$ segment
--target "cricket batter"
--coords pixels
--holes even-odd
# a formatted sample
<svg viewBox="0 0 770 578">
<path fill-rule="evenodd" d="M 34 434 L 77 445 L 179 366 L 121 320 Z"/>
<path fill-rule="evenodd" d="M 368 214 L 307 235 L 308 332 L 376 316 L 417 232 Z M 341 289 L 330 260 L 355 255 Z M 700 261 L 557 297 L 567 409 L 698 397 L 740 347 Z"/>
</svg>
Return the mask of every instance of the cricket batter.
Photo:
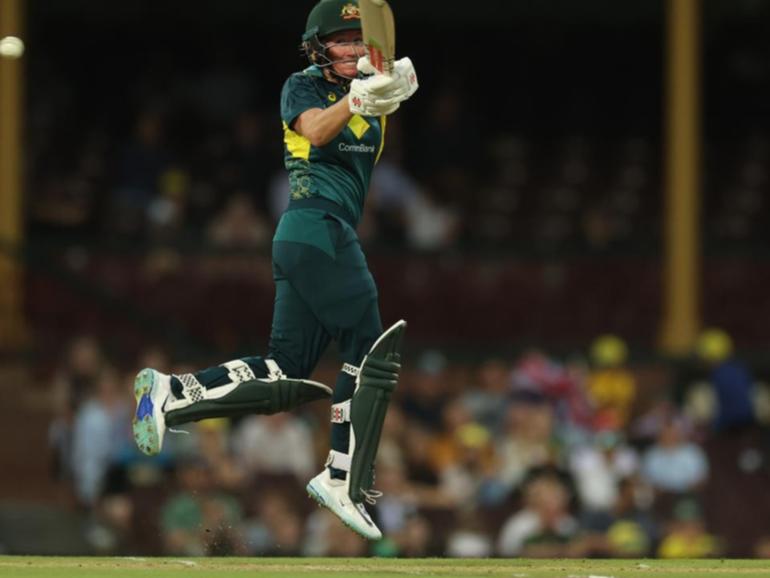
<svg viewBox="0 0 770 578">
<path fill-rule="evenodd" d="M 148 367 L 138 374 L 134 385 L 137 407 L 133 422 L 134 439 L 142 451 L 151 456 L 161 451 L 165 428 L 200 419 L 286 411 L 318 399 L 331 397 L 331 450 L 324 470 L 309 482 L 306 489 L 315 500 L 339 516 L 351 529 L 372 540 L 383 536 L 366 511 L 363 502 L 373 503 L 380 493 L 372 489 L 374 464 L 387 405 L 399 378 L 401 342 L 406 324 L 402 319 L 383 333 L 378 307 L 377 289 L 356 233 L 373 169 L 382 151 L 387 117 L 417 90 L 417 76 L 408 57 L 397 61 L 392 76 L 378 74 L 365 55 L 357 0 L 322 0 L 310 12 L 302 42 L 311 66 L 288 77 L 281 94 L 285 165 L 289 173 L 291 200 L 275 231 L 272 253 L 276 294 L 268 356 L 238 359 L 191 374 L 166 375 Z M 336 340 L 343 364 L 334 388 L 307 379 L 332 339 Z"/>
</svg>

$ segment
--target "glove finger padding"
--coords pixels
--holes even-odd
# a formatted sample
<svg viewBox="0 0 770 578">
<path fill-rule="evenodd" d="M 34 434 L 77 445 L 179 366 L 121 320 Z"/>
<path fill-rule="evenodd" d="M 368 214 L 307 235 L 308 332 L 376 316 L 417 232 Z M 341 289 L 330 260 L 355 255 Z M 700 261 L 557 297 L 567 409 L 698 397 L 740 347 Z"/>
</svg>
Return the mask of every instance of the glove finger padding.
<svg viewBox="0 0 770 578">
<path fill-rule="evenodd" d="M 410 59 L 405 57 L 396 63 L 396 67 L 390 76 L 381 75 L 380 74 L 368 78 L 373 81 L 379 77 L 391 78 L 391 82 L 382 81 L 372 82 L 368 87 L 368 93 L 378 99 L 390 99 L 402 102 L 408 99 L 415 93 L 419 86 L 416 73 Z"/>
<path fill-rule="evenodd" d="M 389 76 L 381 74 L 376 74 L 360 81 L 366 91 L 371 94 L 382 94 L 391 91 L 398 83 L 398 78 L 393 76 Z"/>
<path fill-rule="evenodd" d="M 400 102 L 392 102 L 388 101 L 386 102 L 373 104 L 369 109 L 371 113 L 370 116 L 386 116 L 391 114 L 397 110 L 400 106 Z"/>
<path fill-rule="evenodd" d="M 409 57 L 405 57 L 395 62 L 394 70 L 399 76 L 404 87 L 406 88 L 407 98 L 411 97 L 416 92 L 419 87 L 416 71 L 410 58 Z"/>
<path fill-rule="evenodd" d="M 396 110 L 401 100 L 386 96 L 391 91 L 383 90 L 395 82 L 394 78 L 382 75 L 376 75 L 365 79 L 356 79 L 351 82 L 349 96 L 349 108 L 352 113 L 367 116 L 378 116 L 390 114 Z"/>
<path fill-rule="evenodd" d="M 400 102 L 394 102 L 389 100 L 385 101 L 375 102 L 371 100 L 362 100 L 357 97 L 350 99 L 350 111 L 354 114 L 358 114 L 362 116 L 386 116 L 396 111 L 400 106 Z"/>
<path fill-rule="evenodd" d="M 364 55 L 358 59 L 357 66 L 357 70 L 363 74 L 368 75 L 372 75 L 380 73 L 372 64 L 370 60 L 368 55 Z"/>
</svg>

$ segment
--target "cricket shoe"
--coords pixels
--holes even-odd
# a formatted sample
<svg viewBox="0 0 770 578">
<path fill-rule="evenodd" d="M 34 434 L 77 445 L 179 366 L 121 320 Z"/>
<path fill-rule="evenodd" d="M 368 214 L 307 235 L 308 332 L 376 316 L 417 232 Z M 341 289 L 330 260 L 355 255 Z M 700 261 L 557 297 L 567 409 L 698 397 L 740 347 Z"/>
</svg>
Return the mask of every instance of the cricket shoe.
<svg viewBox="0 0 770 578">
<path fill-rule="evenodd" d="M 327 467 L 315 477 L 307 484 L 306 488 L 311 498 L 328 509 L 340 518 L 344 524 L 357 533 L 370 540 L 378 540 L 382 538 L 382 533 L 372 520 L 362 503 L 355 503 L 349 498 L 346 481 L 332 478 Z"/>
<path fill-rule="evenodd" d="M 161 450 L 166 427 L 164 405 L 171 394 L 170 381 L 170 376 L 147 367 L 138 373 L 134 382 L 134 392 L 137 405 L 135 414 L 132 421 L 134 439 L 139 449 L 148 456 L 157 455 Z"/>
</svg>

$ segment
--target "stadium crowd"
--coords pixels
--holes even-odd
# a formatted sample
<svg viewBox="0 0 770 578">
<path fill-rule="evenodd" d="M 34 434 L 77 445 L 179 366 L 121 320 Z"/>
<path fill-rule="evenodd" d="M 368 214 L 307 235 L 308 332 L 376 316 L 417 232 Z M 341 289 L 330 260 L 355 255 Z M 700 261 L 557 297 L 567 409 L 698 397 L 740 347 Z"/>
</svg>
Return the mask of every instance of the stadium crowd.
<svg viewBox="0 0 770 578">
<path fill-rule="evenodd" d="M 318 441 L 325 439 L 329 407 L 319 402 L 298 413 L 198 422 L 181 433 L 170 433 L 162 455 L 150 460 L 137 452 L 130 433 L 132 372 L 114 366 L 93 337 L 74 340 L 52 384 L 58 409 L 49 436 L 56 474 L 89 519 L 88 541 L 95 552 L 185 555 L 241 554 L 245 555 L 392 556 L 493 556 L 564 557 L 609 556 L 709 557 L 736 554 L 762 556 L 770 554 L 770 533 L 760 525 L 750 525 L 723 494 L 727 486 L 763 510 L 762 486 L 768 475 L 765 425 L 768 415 L 767 393 L 733 354 L 729 336 L 712 329 L 700 337 L 692 362 L 674 372 L 679 388 L 666 388 L 656 396 L 643 395 L 643 375 L 628 363 L 625 342 L 609 334 L 596 339 L 585 357 L 561 361 L 538 350 L 525 351 L 516 359 L 488 358 L 475 365 L 452 364 L 439 350 L 424 351 L 410 366 L 389 411 L 376 470 L 376 486 L 385 493 L 372 510 L 387 538 L 369 545 L 304 496 L 304 484 L 325 462 Z M 186 365 L 174 364 L 160 348 L 145 350 L 135 367 L 148 365 L 175 372 L 189 371 Z M 334 376 L 334 367 L 324 363 L 318 375 Z"/>
</svg>

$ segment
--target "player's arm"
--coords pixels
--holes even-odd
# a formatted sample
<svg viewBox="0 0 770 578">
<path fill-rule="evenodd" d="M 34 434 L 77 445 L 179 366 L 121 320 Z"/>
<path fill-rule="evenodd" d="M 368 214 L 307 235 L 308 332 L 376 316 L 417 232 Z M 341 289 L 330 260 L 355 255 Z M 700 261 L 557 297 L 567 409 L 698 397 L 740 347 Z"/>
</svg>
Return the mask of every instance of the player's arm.
<svg viewBox="0 0 770 578">
<path fill-rule="evenodd" d="M 346 95 L 335 104 L 325 109 L 317 108 L 308 109 L 298 116 L 294 124 L 294 131 L 308 139 L 313 146 L 320 147 L 334 139 L 344 128 L 353 116 L 348 103 L 348 96 Z"/>
<path fill-rule="evenodd" d="M 410 60 L 406 58 L 396 62 L 396 67 L 393 75 L 374 74 L 364 79 L 355 79 L 351 82 L 350 93 L 325 110 L 317 107 L 304 110 L 293 123 L 293 130 L 308 139 L 313 146 L 320 147 L 326 145 L 340 133 L 355 114 L 366 116 L 374 116 L 389 115 L 399 108 L 399 104 L 411 97 L 417 89 L 417 78 Z M 359 60 L 359 69 L 368 74 L 372 73 L 372 68 L 365 57 Z"/>
</svg>

